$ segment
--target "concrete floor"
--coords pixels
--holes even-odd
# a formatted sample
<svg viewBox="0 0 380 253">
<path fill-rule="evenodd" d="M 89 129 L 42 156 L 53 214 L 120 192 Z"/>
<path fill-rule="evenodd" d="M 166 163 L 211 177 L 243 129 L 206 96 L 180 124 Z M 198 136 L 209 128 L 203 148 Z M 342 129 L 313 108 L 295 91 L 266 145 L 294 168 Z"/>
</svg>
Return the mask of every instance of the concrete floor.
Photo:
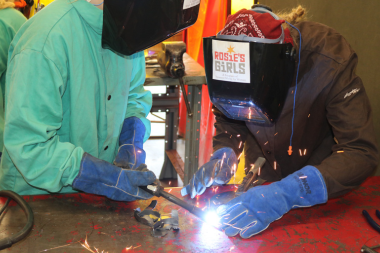
<svg viewBox="0 0 380 253">
<path fill-rule="evenodd" d="M 165 139 L 148 139 L 144 144 L 144 149 L 146 153 L 146 163 L 149 169 L 154 172 L 158 179 L 161 172 L 162 166 L 164 162 L 165 148 Z M 165 136 L 165 124 L 159 123 L 151 123 L 151 136 Z M 185 149 L 185 144 L 183 139 L 177 139 L 177 151 L 184 161 Z M 176 180 L 165 180 L 161 183 L 168 184 L 169 181 L 174 181 L 169 184 L 172 186 L 183 186 L 183 183 L 179 177 L 176 182 Z M 149 113 L 148 119 L 152 121 L 157 121 L 161 120 L 150 114 Z M 154 113 L 163 119 L 166 113 Z"/>
</svg>

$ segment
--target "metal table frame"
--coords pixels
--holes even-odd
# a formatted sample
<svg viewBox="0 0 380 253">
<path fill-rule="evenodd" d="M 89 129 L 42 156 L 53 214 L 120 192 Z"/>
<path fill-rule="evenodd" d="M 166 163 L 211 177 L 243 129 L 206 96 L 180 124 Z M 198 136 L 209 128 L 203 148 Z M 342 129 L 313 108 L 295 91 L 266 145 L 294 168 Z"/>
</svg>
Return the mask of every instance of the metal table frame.
<svg viewBox="0 0 380 253">
<path fill-rule="evenodd" d="M 205 72 L 203 67 L 185 53 L 183 57 L 186 74 L 183 79 L 188 88 L 187 94 L 192 112 L 194 113 L 192 117 L 187 116 L 186 121 L 185 154 L 185 161 L 184 163 L 176 151 L 177 145 L 177 140 L 179 97 L 179 80 L 168 77 L 159 68 L 153 67 L 146 67 L 146 77 L 145 86 L 166 86 L 166 94 L 153 94 L 153 103 L 151 112 L 166 112 L 165 129 L 165 159 L 159 179 L 173 178 L 177 178 L 177 173 L 179 174 L 184 184 L 188 183 L 198 167 L 199 149 L 199 141 L 201 117 L 202 84 L 206 84 Z"/>
</svg>

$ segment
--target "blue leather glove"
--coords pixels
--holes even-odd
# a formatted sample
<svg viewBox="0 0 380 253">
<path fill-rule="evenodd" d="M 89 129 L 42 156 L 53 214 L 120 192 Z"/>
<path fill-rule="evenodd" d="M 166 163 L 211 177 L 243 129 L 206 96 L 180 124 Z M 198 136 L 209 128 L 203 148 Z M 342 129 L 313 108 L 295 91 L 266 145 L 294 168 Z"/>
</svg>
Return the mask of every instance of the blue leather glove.
<svg viewBox="0 0 380 253">
<path fill-rule="evenodd" d="M 138 167 L 145 162 L 146 154 L 143 148 L 143 141 L 146 129 L 143 123 L 139 118 L 135 117 L 131 117 L 124 120 L 123 126 L 120 134 L 119 141 L 119 150 L 113 163 L 117 166 L 123 168 L 127 168 L 134 169 Z"/>
<path fill-rule="evenodd" d="M 148 199 L 154 196 L 140 189 L 138 186 L 145 186 L 153 183 L 156 179 L 155 174 L 147 169 L 145 164 L 141 164 L 136 170 L 126 169 L 120 168 L 105 161 L 92 156 L 85 152 L 82 158 L 80 170 L 78 175 L 73 182 L 73 188 L 89 193 L 100 195 L 103 195 L 111 199 L 119 201 L 131 201 L 139 199 Z"/>
<path fill-rule="evenodd" d="M 225 234 L 229 236 L 234 236 L 240 233 L 241 238 L 248 238 L 261 232 L 267 228 L 270 223 L 280 218 L 291 209 L 303 207 L 309 207 L 317 204 L 326 203 L 328 198 L 325 182 L 320 172 L 314 166 L 307 166 L 279 181 L 265 186 L 259 186 L 252 188 L 243 194 L 217 209 L 217 213 L 221 217 L 219 222 L 223 225 L 221 228 L 225 230 Z"/>
<path fill-rule="evenodd" d="M 193 176 L 188 185 L 184 187 L 181 191 L 182 196 L 189 194 L 192 199 L 197 195 L 201 195 L 206 189 L 212 185 L 222 185 L 228 183 L 234 173 L 233 168 L 235 164 L 235 171 L 239 162 L 238 161 L 233 149 L 225 147 L 227 148 L 222 148 L 214 152 L 211 160 L 199 168 L 197 172 Z"/>
</svg>

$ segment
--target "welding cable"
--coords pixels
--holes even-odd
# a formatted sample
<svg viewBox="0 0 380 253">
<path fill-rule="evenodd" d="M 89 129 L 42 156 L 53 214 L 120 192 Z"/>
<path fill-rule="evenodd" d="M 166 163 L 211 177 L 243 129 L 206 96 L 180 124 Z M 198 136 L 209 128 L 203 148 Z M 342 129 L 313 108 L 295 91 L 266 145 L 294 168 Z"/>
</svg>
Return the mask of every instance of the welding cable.
<svg viewBox="0 0 380 253">
<path fill-rule="evenodd" d="M 380 225 L 375 222 L 366 210 L 363 210 L 362 212 L 368 222 L 374 229 L 380 233 Z M 380 217 L 380 213 L 377 209 L 376 211 L 376 215 L 380 218 L 379 215 Z"/>
<path fill-rule="evenodd" d="M 6 202 L 0 211 L 0 217 L 10 202 L 10 197 L 9 199 L 8 197 Z"/>
<path fill-rule="evenodd" d="M 380 211 L 378 210 L 376 210 L 376 214 L 379 219 L 380 219 Z"/>
<path fill-rule="evenodd" d="M 298 81 L 298 77 L 300 65 L 301 57 L 301 45 L 302 39 L 300 31 L 294 26 L 288 22 L 286 20 L 285 22 L 290 26 L 298 31 L 300 37 L 299 40 L 299 49 L 298 60 L 298 64 L 296 76 L 296 84 L 294 94 L 293 103 L 293 107 L 292 126 L 292 131 L 290 139 L 290 143 L 288 153 L 289 157 L 292 153 L 292 142 L 294 130 L 294 126 L 295 110 L 296 97 Z"/>
<path fill-rule="evenodd" d="M 8 205 L 10 200 L 14 200 L 21 208 L 25 213 L 27 218 L 27 222 L 23 229 L 19 232 L 13 236 L 3 239 L 0 240 L 0 250 L 2 250 L 10 247 L 15 243 L 21 240 L 27 236 L 32 229 L 34 221 L 34 217 L 32 209 L 22 197 L 16 193 L 12 191 L 4 190 L 5 191 L 0 191 L 0 197 L 4 197 L 8 198 L 8 199 L 1 211 L 0 215 L 5 209 Z"/>
</svg>

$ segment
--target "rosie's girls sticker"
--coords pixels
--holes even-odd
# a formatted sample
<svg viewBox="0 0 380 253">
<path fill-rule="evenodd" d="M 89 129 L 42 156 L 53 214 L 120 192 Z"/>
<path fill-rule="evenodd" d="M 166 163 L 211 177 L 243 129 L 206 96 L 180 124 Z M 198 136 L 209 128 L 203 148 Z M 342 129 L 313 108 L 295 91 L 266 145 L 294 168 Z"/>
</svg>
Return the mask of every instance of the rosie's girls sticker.
<svg viewBox="0 0 380 253">
<path fill-rule="evenodd" d="M 217 40 L 212 40 L 213 56 L 213 79 L 223 81 L 235 82 L 244 83 L 250 83 L 250 76 L 249 47 L 249 43 L 234 42 L 230 42 Z"/>
</svg>

